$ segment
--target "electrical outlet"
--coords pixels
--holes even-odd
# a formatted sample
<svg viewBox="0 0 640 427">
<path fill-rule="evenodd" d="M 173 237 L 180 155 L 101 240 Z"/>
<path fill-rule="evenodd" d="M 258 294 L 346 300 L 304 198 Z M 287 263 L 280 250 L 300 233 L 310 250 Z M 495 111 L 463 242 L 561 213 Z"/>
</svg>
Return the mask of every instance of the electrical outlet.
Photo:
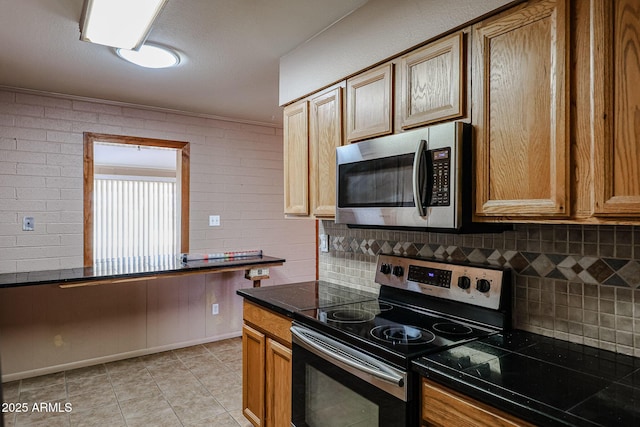
<svg viewBox="0 0 640 427">
<path fill-rule="evenodd" d="M 23 221 L 22 230 L 25 231 L 34 231 L 35 227 L 34 217 L 23 217 Z"/>
<path fill-rule="evenodd" d="M 210 215 L 209 218 L 209 226 L 220 226 L 220 216 L 218 215 Z"/>
<path fill-rule="evenodd" d="M 219 314 L 219 304 L 215 303 L 216 304 L 212 304 L 212 315 L 215 315 Z"/>
</svg>

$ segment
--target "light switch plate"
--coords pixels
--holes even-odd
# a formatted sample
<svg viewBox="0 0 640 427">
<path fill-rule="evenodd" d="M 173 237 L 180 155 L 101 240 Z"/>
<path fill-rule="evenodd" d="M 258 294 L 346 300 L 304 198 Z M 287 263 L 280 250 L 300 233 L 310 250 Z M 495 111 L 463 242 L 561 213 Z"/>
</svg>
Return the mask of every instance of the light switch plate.
<svg viewBox="0 0 640 427">
<path fill-rule="evenodd" d="M 320 251 L 323 252 L 329 252 L 329 235 L 322 234 L 318 237 L 320 237 Z"/>
</svg>

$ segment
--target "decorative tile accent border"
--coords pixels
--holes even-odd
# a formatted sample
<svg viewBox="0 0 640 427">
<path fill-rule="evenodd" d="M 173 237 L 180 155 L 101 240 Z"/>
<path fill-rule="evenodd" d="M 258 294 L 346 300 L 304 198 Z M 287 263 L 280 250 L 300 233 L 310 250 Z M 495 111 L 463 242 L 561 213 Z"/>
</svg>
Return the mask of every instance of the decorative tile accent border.
<svg viewBox="0 0 640 427">
<path fill-rule="evenodd" d="M 404 256 L 415 256 L 453 262 L 483 264 L 509 268 L 522 275 L 576 281 L 591 284 L 600 284 L 635 288 L 640 286 L 640 262 L 632 260 L 575 255 L 549 254 L 522 251 L 478 248 L 450 245 L 431 244 L 368 239 L 361 239 L 351 236 L 330 236 L 330 246 L 333 251 L 367 255 L 374 257 L 380 254 L 392 254 Z"/>
</svg>

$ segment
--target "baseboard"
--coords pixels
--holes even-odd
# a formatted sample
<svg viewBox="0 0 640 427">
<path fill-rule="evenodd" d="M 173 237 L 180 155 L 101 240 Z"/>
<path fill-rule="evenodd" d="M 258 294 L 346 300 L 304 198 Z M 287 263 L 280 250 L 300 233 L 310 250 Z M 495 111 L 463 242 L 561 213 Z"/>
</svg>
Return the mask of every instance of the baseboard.
<svg viewBox="0 0 640 427">
<path fill-rule="evenodd" d="M 2 382 L 9 382 L 37 376 L 45 375 L 105 363 L 136 357 L 144 356 L 165 351 L 173 350 L 190 346 L 208 343 L 241 336 L 241 331 L 237 331 L 212 337 L 207 337 L 201 339 L 148 348 L 126 352 L 73 362 L 9 374 L 2 374 Z"/>
</svg>

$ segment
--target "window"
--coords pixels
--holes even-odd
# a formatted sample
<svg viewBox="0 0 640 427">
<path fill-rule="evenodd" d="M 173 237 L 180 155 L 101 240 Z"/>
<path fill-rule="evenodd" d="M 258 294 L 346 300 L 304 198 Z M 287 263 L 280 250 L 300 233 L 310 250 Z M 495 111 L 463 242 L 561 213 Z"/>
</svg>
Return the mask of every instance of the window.
<svg viewBox="0 0 640 427">
<path fill-rule="evenodd" d="M 84 266 L 91 266 L 100 261 L 124 260 L 141 263 L 174 256 L 180 252 L 188 252 L 189 190 L 189 144 L 184 142 L 89 133 L 84 133 Z"/>
</svg>

